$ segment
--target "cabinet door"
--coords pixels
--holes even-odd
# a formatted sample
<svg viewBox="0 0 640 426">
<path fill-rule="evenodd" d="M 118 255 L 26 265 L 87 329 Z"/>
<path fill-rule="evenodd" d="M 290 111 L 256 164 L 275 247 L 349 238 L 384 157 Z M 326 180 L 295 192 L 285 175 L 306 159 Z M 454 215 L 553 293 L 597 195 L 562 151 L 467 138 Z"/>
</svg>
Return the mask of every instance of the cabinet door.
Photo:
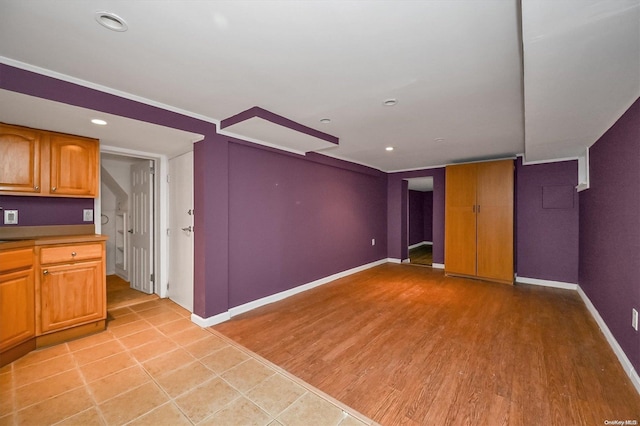
<svg viewBox="0 0 640 426">
<path fill-rule="evenodd" d="M 9 273 L 0 274 L 0 352 L 15 346 L 35 336 L 35 309 L 34 286 L 34 278 L 33 269 L 31 268 L 25 270 Z"/>
<path fill-rule="evenodd" d="M 44 333 L 105 318 L 105 292 L 103 282 L 103 261 L 97 260 L 70 264 L 59 265 L 47 267 L 42 265 L 40 273 L 41 331 Z"/>
<path fill-rule="evenodd" d="M 514 185 L 514 165 L 512 160 L 478 163 L 477 206 L 477 276 L 485 278 L 507 282 L 513 282 L 513 233 Z"/>
<path fill-rule="evenodd" d="M 463 165 L 449 166 L 446 169 L 445 194 L 445 268 L 447 273 L 467 275 L 476 275 L 476 216 L 475 212 L 476 196 L 476 177 L 477 169 L 476 164 L 467 164 Z"/>
<path fill-rule="evenodd" d="M 98 178 L 99 150 L 97 141 L 89 139 L 67 135 L 52 133 L 50 137 L 50 185 L 49 192 L 53 195 L 59 195 L 79 197 L 96 197 L 98 193 Z"/>
<path fill-rule="evenodd" d="M 31 129 L 0 124 L 0 160 L 3 164 L 0 168 L 0 191 L 24 193 L 39 193 L 41 189 L 40 172 L 41 163 L 40 159 L 41 139 L 41 133 Z"/>
</svg>

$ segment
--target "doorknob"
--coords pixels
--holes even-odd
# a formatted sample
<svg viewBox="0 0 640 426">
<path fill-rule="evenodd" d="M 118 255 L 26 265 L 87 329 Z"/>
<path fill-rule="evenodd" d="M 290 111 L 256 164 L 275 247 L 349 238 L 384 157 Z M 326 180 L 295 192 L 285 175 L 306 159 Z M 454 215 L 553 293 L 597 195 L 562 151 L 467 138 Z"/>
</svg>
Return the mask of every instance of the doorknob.
<svg viewBox="0 0 640 426">
<path fill-rule="evenodd" d="M 180 228 L 184 231 L 188 232 L 192 232 L 194 228 L 191 226 L 187 226 L 189 227 Z"/>
<path fill-rule="evenodd" d="M 190 209 L 187 211 L 188 215 L 194 215 L 195 213 L 194 209 Z"/>
<path fill-rule="evenodd" d="M 128 232 L 128 233 L 133 234 L 134 230 L 133 232 L 133 229 L 129 229 Z"/>
</svg>

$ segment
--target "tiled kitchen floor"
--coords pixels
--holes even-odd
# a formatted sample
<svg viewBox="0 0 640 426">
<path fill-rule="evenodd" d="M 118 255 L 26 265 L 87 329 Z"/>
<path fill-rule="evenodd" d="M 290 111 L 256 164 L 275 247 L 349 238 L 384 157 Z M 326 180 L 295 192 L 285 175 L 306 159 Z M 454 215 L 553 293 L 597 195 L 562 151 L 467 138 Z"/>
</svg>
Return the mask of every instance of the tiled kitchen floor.
<svg viewBox="0 0 640 426">
<path fill-rule="evenodd" d="M 212 330 L 199 328 L 189 320 L 190 313 L 168 300 L 162 299 L 110 311 L 111 320 L 106 332 L 36 351 L 0 369 L 0 425 L 188 425 L 365 425 L 371 421 Z"/>
</svg>

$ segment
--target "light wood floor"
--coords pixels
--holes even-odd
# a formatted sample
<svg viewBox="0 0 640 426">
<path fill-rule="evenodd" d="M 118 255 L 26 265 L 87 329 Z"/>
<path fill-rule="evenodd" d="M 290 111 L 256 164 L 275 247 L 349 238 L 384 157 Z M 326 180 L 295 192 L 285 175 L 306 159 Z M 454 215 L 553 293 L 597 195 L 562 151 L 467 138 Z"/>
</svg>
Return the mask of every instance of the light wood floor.
<svg viewBox="0 0 640 426">
<path fill-rule="evenodd" d="M 241 315 L 213 328 L 383 425 L 410 424 L 458 424 L 523 425 L 527 424 L 602 425 L 607 420 L 640 420 L 640 398 L 577 293 L 573 291 L 525 285 L 512 286 L 444 276 L 443 271 L 393 264 L 385 264 Z"/>
<path fill-rule="evenodd" d="M 137 304 L 152 300 L 158 299 L 158 296 L 154 294 L 147 294 L 130 288 L 130 283 L 115 275 L 107 275 L 106 279 L 107 293 L 107 310 L 110 310 Z"/>
<path fill-rule="evenodd" d="M 428 266 L 432 266 L 432 245 L 423 245 L 410 250 L 409 255 L 410 263 L 415 264 Z"/>
</svg>

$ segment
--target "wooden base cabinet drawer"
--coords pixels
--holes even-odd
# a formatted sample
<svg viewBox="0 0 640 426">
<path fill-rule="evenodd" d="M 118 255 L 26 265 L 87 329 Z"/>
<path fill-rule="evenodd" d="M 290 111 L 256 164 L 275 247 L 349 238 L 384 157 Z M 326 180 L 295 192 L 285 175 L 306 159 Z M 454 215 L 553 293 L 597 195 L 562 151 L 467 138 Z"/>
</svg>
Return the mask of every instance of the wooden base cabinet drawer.
<svg viewBox="0 0 640 426">
<path fill-rule="evenodd" d="M 40 332 L 45 333 L 57 330 L 106 318 L 105 305 L 105 292 L 103 282 L 104 269 L 102 260 L 97 260 L 70 264 L 51 266 L 41 266 L 40 271 Z"/>
<path fill-rule="evenodd" d="M 33 261 L 33 256 L 34 256 L 32 247 L 27 249 L 23 249 L 0 252 L 0 272 L 4 272 L 9 271 L 20 269 L 31 268 Z"/>
<path fill-rule="evenodd" d="M 48 247 L 43 247 L 40 251 L 40 264 L 46 264 L 65 263 L 70 262 L 81 261 L 91 259 L 99 259 L 102 255 L 102 245 L 99 243 L 88 244 Z"/>
</svg>

